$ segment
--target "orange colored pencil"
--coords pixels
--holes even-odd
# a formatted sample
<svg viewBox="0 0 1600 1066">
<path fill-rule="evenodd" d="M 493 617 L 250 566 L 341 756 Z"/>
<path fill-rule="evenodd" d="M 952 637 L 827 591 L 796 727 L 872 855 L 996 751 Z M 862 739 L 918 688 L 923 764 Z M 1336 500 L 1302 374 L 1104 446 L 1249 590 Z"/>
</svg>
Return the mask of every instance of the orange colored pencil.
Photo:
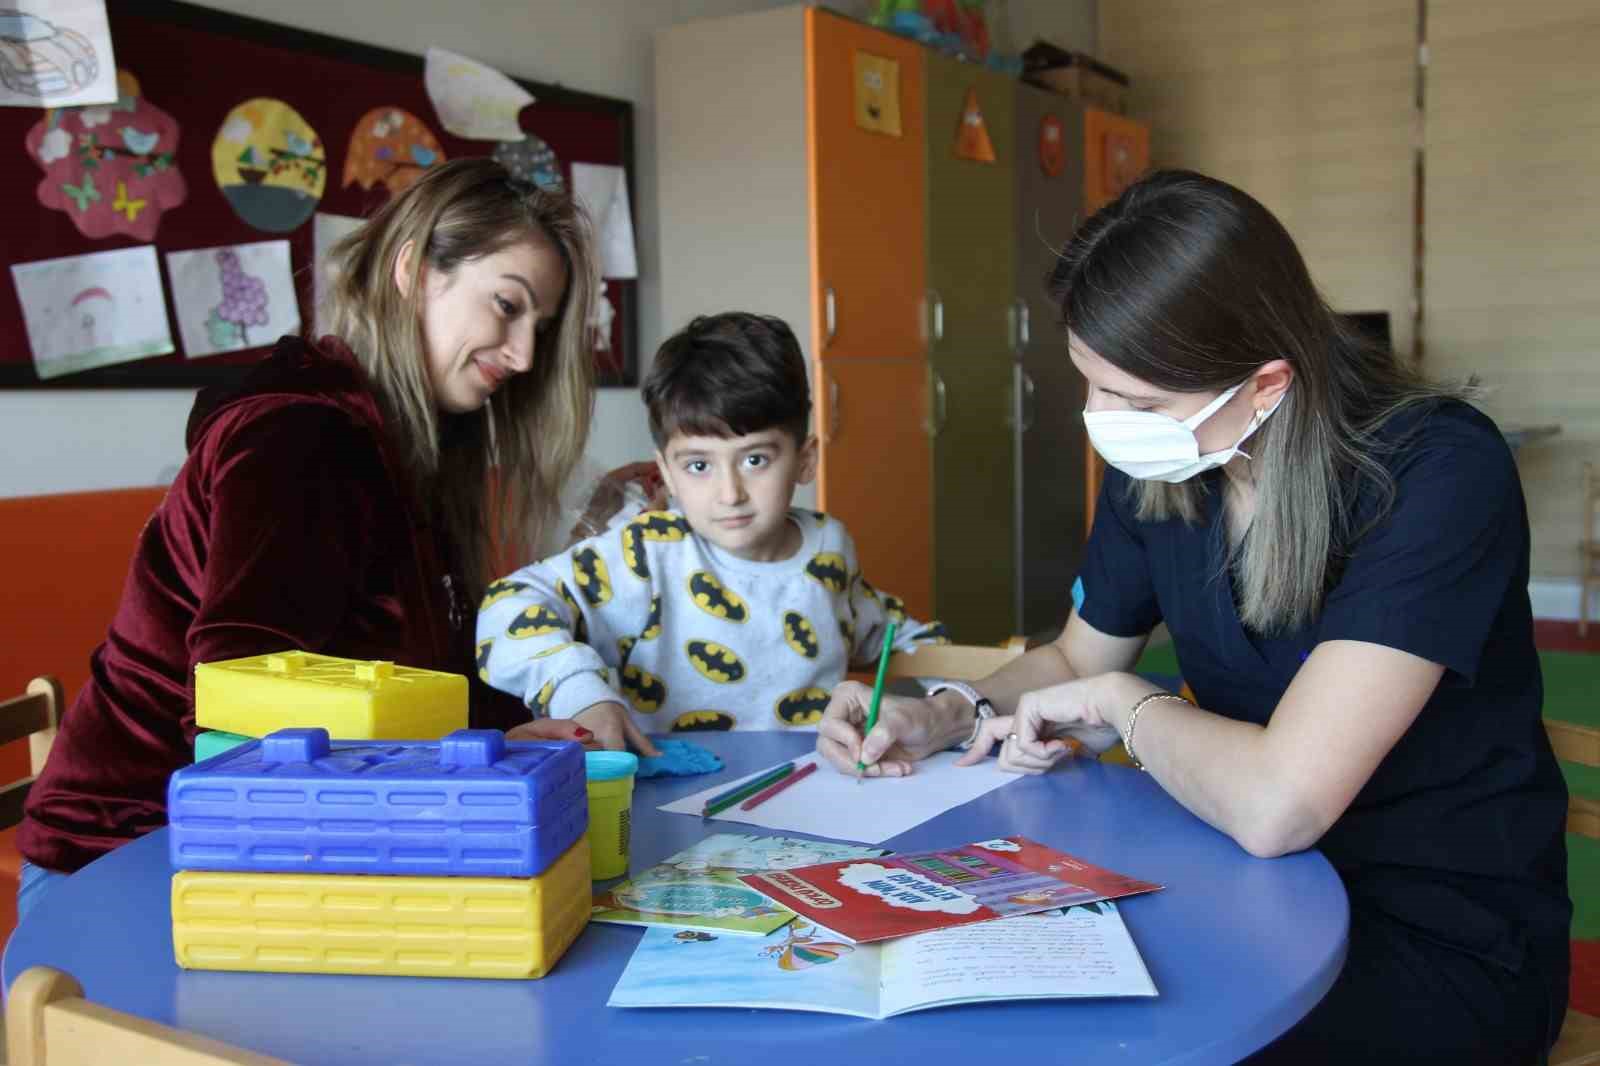
<svg viewBox="0 0 1600 1066">
<path fill-rule="evenodd" d="M 817 769 L 818 763 L 813 762 L 794 773 L 789 775 L 740 804 L 740 809 L 746 811 L 750 810 L 806 776 Z"/>
</svg>

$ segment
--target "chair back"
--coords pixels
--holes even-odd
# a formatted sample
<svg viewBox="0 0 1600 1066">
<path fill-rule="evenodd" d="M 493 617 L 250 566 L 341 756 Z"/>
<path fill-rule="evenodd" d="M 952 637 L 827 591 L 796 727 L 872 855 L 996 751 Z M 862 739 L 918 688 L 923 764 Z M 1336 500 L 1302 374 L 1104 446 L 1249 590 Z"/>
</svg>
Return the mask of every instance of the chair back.
<svg viewBox="0 0 1600 1066">
<path fill-rule="evenodd" d="M 43 767 L 56 734 L 63 701 L 62 688 L 53 676 L 39 676 L 29 681 L 23 694 L 0 701 L 0 746 L 26 737 L 29 741 L 30 755 L 30 774 L 0 789 L 0 829 L 16 826 L 22 819 L 23 808 L 33 781 Z"/>
<path fill-rule="evenodd" d="M 890 656 L 885 675 L 890 678 L 920 676 L 970 680 L 986 677 L 1023 653 L 1026 645 L 1022 638 L 1014 637 L 1003 646 L 965 645 L 954 644 L 921 646 L 913 652 L 898 651 Z"/>
<path fill-rule="evenodd" d="M 19 975 L 7 993 L 5 1011 L 7 1062 L 12 1066 L 99 1066 L 106 1063 L 136 1063 L 142 1066 L 290 1066 L 283 1060 L 247 1051 L 198 1034 L 182 1031 L 85 1000 L 81 984 L 68 973 L 45 966 L 33 966 Z"/>
</svg>

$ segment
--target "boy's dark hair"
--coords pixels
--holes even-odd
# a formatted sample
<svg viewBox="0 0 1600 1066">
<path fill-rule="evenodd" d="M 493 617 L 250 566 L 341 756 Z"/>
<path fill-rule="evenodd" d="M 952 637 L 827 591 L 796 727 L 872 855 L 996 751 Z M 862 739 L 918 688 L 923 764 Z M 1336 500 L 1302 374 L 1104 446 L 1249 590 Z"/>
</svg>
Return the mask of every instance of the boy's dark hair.
<svg viewBox="0 0 1600 1066">
<path fill-rule="evenodd" d="M 738 437 L 778 427 L 790 433 L 800 446 L 808 436 L 811 405 L 806 363 L 798 342 L 788 325 L 779 318 L 742 312 L 697 317 L 661 345 L 642 386 L 652 437 L 659 450 L 675 435 Z"/>
</svg>

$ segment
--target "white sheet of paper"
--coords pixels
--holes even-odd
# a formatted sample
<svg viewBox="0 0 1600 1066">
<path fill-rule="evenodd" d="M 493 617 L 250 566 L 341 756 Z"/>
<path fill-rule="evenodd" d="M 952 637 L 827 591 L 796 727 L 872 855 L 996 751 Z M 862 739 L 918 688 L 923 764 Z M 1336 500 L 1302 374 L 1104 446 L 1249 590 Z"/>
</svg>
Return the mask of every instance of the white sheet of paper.
<svg viewBox="0 0 1600 1066">
<path fill-rule="evenodd" d="M 144 246 L 17 264 L 11 267 L 37 372 L 41 378 L 51 378 L 94 367 L 125 362 L 174 352 L 154 245 Z"/>
<path fill-rule="evenodd" d="M 825 763 L 804 779 L 746 812 L 737 804 L 711 818 L 830 838 L 879 844 L 938 815 L 1018 779 L 1017 775 L 1000 770 L 996 759 L 968 767 L 954 766 L 958 753 L 945 751 L 917 763 L 914 774 L 903 778 L 865 778 L 858 785 L 855 776 L 838 773 Z M 700 815 L 707 800 L 733 787 L 738 782 L 728 781 L 658 808 L 667 812 Z M 795 760 L 796 772 L 821 758 L 814 753 Z M 752 780 L 767 771 L 762 770 L 739 780 Z"/>
<path fill-rule="evenodd" d="M 444 49 L 430 47 L 426 50 L 424 78 L 425 87 L 441 123 L 448 131 L 460 137 L 477 140 L 522 141 L 525 135 L 517 118 L 524 107 L 535 102 L 535 98 L 506 75 L 480 62 Z"/>
<path fill-rule="evenodd" d="M 286 239 L 187 251 L 167 253 L 166 260 L 182 342 L 187 358 L 273 345 L 282 335 L 298 332 L 301 323 L 290 262 L 290 246 Z"/>
<path fill-rule="evenodd" d="M 327 253 L 333 244 L 363 224 L 364 220 L 357 217 L 318 212 L 313 216 L 313 279 L 314 289 L 313 322 L 317 322 L 324 299 L 338 273 L 327 261 Z"/>
<path fill-rule="evenodd" d="M 610 279 L 632 279 L 637 277 L 637 261 L 626 175 L 622 167 L 575 162 L 571 165 L 573 192 L 590 216 L 595 231 L 602 277 Z"/>
<path fill-rule="evenodd" d="M 113 103 L 118 102 L 117 71 L 104 0 L 10 0 L 0 12 L 0 106 L 57 107 Z"/>
</svg>

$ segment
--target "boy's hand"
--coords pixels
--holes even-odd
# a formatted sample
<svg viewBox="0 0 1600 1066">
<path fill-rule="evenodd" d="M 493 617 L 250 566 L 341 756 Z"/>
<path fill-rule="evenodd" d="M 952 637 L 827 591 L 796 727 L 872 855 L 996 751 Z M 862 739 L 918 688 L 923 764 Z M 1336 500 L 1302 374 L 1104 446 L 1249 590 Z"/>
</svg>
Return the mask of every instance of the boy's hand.
<svg viewBox="0 0 1600 1066">
<path fill-rule="evenodd" d="M 508 741 L 525 740 L 557 740 L 578 742 L 587 749 L 596 749 L 600 746 L 593 732 L 572 720 L 540 718 L 524 723 L 506 731 L 505 736 Z"/>
<path fill-rule="evenodd" d="M 660 756 L 660 752 L 632 721 L 630 713 L 622 704 L 612 701 L 606 701 L 592 705 L 575 715 L 572 720 L 592 731 L 599 744 L 607 750 L 626 750 L 631 747 L 642 756 L 649 757 Z"/>
</svg>

